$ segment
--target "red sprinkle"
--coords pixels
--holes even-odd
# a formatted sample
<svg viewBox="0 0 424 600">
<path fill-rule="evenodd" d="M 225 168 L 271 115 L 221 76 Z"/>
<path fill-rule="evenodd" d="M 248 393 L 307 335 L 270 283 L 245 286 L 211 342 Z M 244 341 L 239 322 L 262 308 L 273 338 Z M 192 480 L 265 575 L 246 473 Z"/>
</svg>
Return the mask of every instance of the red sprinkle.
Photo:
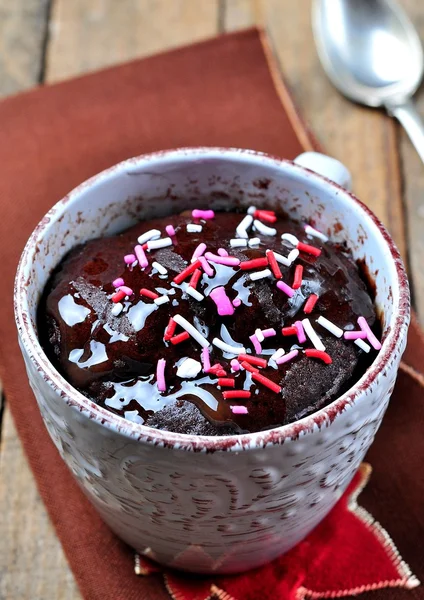
<svg viewBox="0 0 424 600">
<path fill-rule="evenodd" d="M 176 321 L 171 317 L 165 330 L 164 337 L 165 340 L 168 341 L 172 338 L 176 329 L 177 325 Z"/>
<path fill-rule="evenodd" d="M 295 326 L 289 326 L 291 327 L 286 327 L 282 328 L 282 335 L 285 336 L 297 335 L 297 330 Z"/>
<path fill-rule="evenodd" d="M 189 333 L 185 331 L 175 336 L 170 338 L 171 343 L 175 345 L 187 340 L 191 336 L 188 334 Z"/>
<path fill-rule="evenodd" d="M 267 365 L 267 361 L 264 359 L 257 357 L 245 354 L 239 354 L 238 357 L 239 362 L 245 361 L 251 364 L 261 367 L 265 368 Z"/>
<path fill-rule="evenodd" d="M 269 265 L 273 274 L 277 279 L 281 279 L 282 278 L 282 274 L 279 266 L 277 262 L 274 254 L 273 251 L 269 250 L 266 254 L 269 262 Z"/>
<path fill-rule="evenodd" d="M 257 210 L 253 213 L 254 218 L 264 221 L 272 223 L 275 223 L 277 219 L 276 215 L 273 211 Z"/>
<path fill-rule="evenodd" d="M 199 281 L 202 274 L 201 270 L 200 269 L 196 269 L 193 273 L 189 282 L 189 286 L 195 289 L 197 288 L 197 285 Z"/>
<path fill-rule="evenodd" d="M 152 291 L 145 288 L 141 288 L 143 289 L 140 289 L 140 295 L 154 300 L 155 299 L 159 297 L 159 295 Z"/>
<path fill-rule="evenodd" d="M 265 377 L 259 373 L 253 373 L 252 375 L 252 379 L 262 384 L 270 389 L 276 393 L 278 393 L 281 391 L 281 387 L 279 386 L 269 379 Z"/>
<path fill-rule="evenodd" d="M 219 378 L 218 381 L 218 385 L 221 386 L 226 387 L 230 387 L 234 388 L 235 386 L 235 380 L 231 378 Z"/>
<path fill-rule="evenodd" d="M 247 261 L 241 262 L 239 266 L 243 270 L 249 270 L 261 267 L 264 267 L 268 265 L 268 258 L 264 257 L 262 258 L 258 258 Z"/>
<path fill-rule="evenodd" d="M 310 314 L 313 310 L 319 298 L 316 294 L 311 294 L 305 304 L 304 309 L 304 313 L 306 314 Z"/>
<path fill-rule="evenodd" d="M 303 274 L 303 266 L 299 264 L 296 267 L 294 277 L 294 281 L 292 285 L 292 289 L 297 289 L 301 287 Z"/>
<path fill-rule="evenodd" d="M 119 291 L 115 293 L 112 297 L 112 301 L 115 303 L 117 303 L 124 299 L 126 295 L 124 291 L 120 290 Z"/>
<path fill-rule="evenodd" d="M 313 358 L 317 358 L 322 360 L 325 364 L 331 364 L 332 360 L 330 356 L 325 352 L 320 350 L 314 349 L 306 349 L 305 352 L 306 356 Z"/>
<path fill-rule="evenodd" d="M 220 369 L 216 371 L 216 375 L 220 378 L 225 378 L 227 376 L 227 372 L 223 369 Z"/>
<path fill-rule="evenodd" d="M 142 247 L 142 248 L 144 251 L 148 249 L 148 245 L 147 242 L 143 244 Z"/>
<path fill-rule="evenodd" d="M 239 364 L 246 370 L 252 373 L 259 373 L 259 369 L 255 367 L 246 361 L 243 361 Z"/>
<path fill-rule="evenodd" d="M 321 249 L 319 249 L 310 245 L 300 242 L 296 245 L 298 250 L 317 257 L 321 254 Z"/>
<path fill-rule="evenodd" d="M 195 270 L 201 266 L 200 260 L 196 260 L 196 261 L 192 263 L 187 267 L 180 273 L 176 275 L 176 277 L 172 280 L 177 284 L 179 284 L 195 271 Z"/>
<path fill-rule="evenodd" d="M 223 392 L 223 395 L 224 399 L 241 398 L 249 398 L 251 397 L 251 393 L 250 391 L 240 390 L 231 390 Z"/>
<path fill-rule="evenodd" d="M 213 366 L 212 365 L 208 371 L 208 374 L 211 374 L 219 376 L 224 376 L 224 378 L 227 374 L 220 363 L 215 363 Z M 222 375 L 218 375 L 222 373 L 224 374 Z"/>
</svg>

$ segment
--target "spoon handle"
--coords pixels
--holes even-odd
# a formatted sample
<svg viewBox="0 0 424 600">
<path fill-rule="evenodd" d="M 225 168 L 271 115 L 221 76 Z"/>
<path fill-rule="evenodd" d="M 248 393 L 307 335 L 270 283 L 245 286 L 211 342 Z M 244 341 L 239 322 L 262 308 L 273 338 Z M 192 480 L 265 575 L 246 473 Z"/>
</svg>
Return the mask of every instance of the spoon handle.
<svg viewBox="0 0 424 600">
<path fill-rule="evenodd" d="M 387 105 L 386 107 L 390 115 L 395 117 L 401 123 L 422 160 L 424 163 L 424 124 L 418 112 L 414 103 L 409 99 L 406 99 L 399 104 L 391 105 Z"/>
</svg>

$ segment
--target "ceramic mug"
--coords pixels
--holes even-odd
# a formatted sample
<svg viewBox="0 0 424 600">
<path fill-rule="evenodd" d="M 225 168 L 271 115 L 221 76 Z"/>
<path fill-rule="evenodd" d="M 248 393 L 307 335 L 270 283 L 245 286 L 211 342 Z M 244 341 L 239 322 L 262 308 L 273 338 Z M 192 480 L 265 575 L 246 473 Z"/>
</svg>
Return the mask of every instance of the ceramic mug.
<svg viewBox="0 0 424 600">
<path fill-rule="evenodd" d="M 342 495 L 374 438 L 389 401 L 406 340 L 409 317 L 409 294 L 407 280 L 399 253 L 384 227 L 369 209 L 341 186 L 295 163 L 251 151 L 231 149 L 196 148 L 161 152 L 127 160 L 86 181 L 55 205 L 35 229 L 22 254 L 16 278 L 15 309 L 19 340 L 31 385 L 46 426 L 61 455 L 99 514 L 117 535 L 140 552 L 165 565 L 197 572 L 233 573 L 256 567 L 291 549 L 321 521 Z M 160 217 L 203 205 L 216 210 L 229 209 L 233 205 L 248 207 L 253 204 L 286 210 L 295 218 L 309 219 L 336 241 L 347 241 L 355 258 L 363 260 L 376 286 L 376 305 L 383 327 L 383 346 L 370 368 L 350 390 L 321 410 L 294 423 L 266 431 L 240 435 L 212 437 L 187 435 L 157 430 L 124 419 L 100 407 L 73 388 L 52 366 L 39 344 L 36 328 L 36 307 L 50 273 L 71 248 L 91 238 L 116 233 L 142 219 Z M 298 160 L 348 184 L 349 174 L 339 162 L 315 154 L 305 154 Z"/>
</svg>

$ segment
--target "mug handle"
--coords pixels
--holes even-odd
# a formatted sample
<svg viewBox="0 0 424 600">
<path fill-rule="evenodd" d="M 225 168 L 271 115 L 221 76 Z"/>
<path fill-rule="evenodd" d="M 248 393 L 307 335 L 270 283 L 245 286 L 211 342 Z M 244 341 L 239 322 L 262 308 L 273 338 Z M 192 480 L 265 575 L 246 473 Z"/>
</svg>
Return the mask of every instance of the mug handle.
<svg viewBox="0 0 424 600">
<path fill-rule="evenodd" d="M 352 179 L 349 170 L 340 161 L 319 152 L 308 151 L 299 155 L 294 159 L 294 163 L 313 171 L 333 181 L 349 191 L 352 189 Z"/>
</svg>

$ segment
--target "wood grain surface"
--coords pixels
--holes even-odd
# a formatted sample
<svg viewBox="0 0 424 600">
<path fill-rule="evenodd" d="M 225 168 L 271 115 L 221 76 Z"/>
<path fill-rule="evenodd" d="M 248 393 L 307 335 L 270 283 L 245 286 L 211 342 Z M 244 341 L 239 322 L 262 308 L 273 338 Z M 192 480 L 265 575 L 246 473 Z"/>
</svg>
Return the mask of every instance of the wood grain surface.
<svg viewBox="0 0 424 600">
<path fill-rule="evenodd" d="M 326 79 L 316 56 L 310 25 L 310 1 L 272 0 L 118 0 L 0 0 L 0 94 L 10 94 L 44 81 L 51 82 L 208 37 L 223 31 L 231 31 L 256 24 L 266 27 L 281 68 L 298 105 L 327 152 L 346 163 L 353 174 L 355 191 L 382 219 L 389 228 L 407 261 L 413 287 L 415 305 L 424 323 L 424 312 L 424 167 L 404 134 L 395 123 L 381 112 L 356 106 L 340 96 Z M 0 600 L 76 600 L 81 598 L 36 489 L 6 405 L 0 440 Z M 424 7 L 415 0 L 402 0 L 404 5 L 424 38 Z M 418 106 L 424 116 L 424 94 L 417 93 Z"/>
</svg>

